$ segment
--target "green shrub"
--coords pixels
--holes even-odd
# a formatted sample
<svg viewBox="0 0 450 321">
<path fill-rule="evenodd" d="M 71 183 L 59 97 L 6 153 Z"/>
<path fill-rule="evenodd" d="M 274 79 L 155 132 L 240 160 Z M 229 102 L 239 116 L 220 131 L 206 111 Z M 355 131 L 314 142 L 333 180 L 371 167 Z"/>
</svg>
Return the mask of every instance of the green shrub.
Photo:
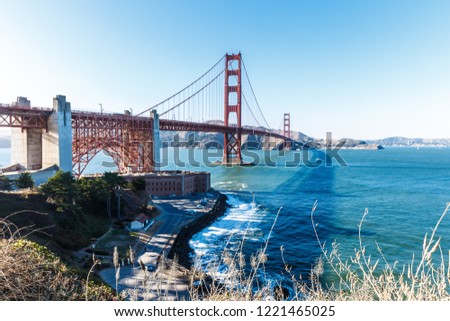
<svg viewBox="0 0 450 321">
<path fill-rule="evenodd" d="M 28 172 L 22 172 L 15 181 L 15 184 L 18 189 L 29 188 L 33 188 L 35 184 L 34 185 L 34 181 L 30 173 Z"/>
<path fill-rule="evenodd" d="M 2 175 L 0 175 L 0 190 L 11 190 L 12 184 L 11 180 L 10 180 L 6 177 Z"/>
<path fill-rule="evenodd" d="M 64 172 L 59 170 L 55 175 L 49 178 L 48 182 L 41 185 L 40 188 L 40 192 L 46 196 L 52 204 L 56 205 L 57 211 L 61 212 L 65 210 L 70 207 L 74 203 L 76 192 L 75 180 L 70 172 Z"/>
</svg>

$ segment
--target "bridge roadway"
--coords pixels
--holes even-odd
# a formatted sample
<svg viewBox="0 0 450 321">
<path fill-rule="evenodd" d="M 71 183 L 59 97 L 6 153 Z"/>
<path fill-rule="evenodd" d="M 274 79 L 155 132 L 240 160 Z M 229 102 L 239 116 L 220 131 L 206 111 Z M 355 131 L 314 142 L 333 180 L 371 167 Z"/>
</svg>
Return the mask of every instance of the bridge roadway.
<svg viewBox="0 0 450 321">
<path fill-rule="evenodd" d="M 167 131 L 195 131 L 206 132 L 229 133 L 233 133 L 237 131 L 237 127 L 233 126 L 227 126 L 218 124 L 206 123 L 201 123 L 181 121 L 173 120 L 160 119 L 160 130 Z M 285 140 L 288 138 L 280 134 L 270 132 L 270 131 L 261 127 L 257 128 L 243 127 L 240 129 L 242 134 L 254 135 L 269 136 Z"/>
<path fill-rule="evenodd" d="M 4 104 L 0 104 L 0 127 L 25 128 L 40 128 L 47 129 L 47 122 L 48 118 L 53 109 L 45 108 L 31 107 L 33 108 L 15 106 L 13 107 L 9 105 Z"/>
<path fill-rule="evenodd" d="M 46 122 L 52 110 L 48 108 L 35 107 L 29 108 L 0 104 L 0 127 L 37 128 L 47 128 Z M 233 126 L 228 126 L 211 123 L 202 123 L 164 119 L 160 119 L 160 130 L 167 131 L 197 131 L 206 132 L 229 133 L 233 133 L 237 131 L 237 127 Z M 152 121 L 150 117 L 138 117 L 130 115 L 113 113 L 102 113 L 72 110 L 72 119 L 88 119 L 91 121 L 98 121 L 97 126 L 110 126 L 109 120 L 119 122 L 126 120 Z M 268 130 L 261 127 L 257 128 L 242 127 L 240 130 L 242 134 L 264 135 L 263 136 L 269 135 L 275 138 L 287 140 L 282 134 L 272 133 Z M 92 126 L 92 122 L 90 124 L 84 126 Z"/>
</svg>

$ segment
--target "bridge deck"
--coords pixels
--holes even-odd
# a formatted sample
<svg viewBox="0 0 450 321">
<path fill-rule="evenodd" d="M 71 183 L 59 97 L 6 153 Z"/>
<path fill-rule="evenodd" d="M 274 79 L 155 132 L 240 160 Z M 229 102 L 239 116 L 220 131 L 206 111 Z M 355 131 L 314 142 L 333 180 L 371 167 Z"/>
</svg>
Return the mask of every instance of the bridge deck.
<svg viewBox="0 0 450 321">
<path fill-rule="evenodd" d="M 46 128 L 47 124 L 47 120 L 53 109 L 47 108 L 33 107 L 29 108 L 0 104 L 0 127 L 33 128 Z M 101 113 L 90 111 L 72 110 L 72 119 L 82 120 L 89 120 L 89 122 L 78 122 L 74 123 L 74 127 L 81 126 L 86 127 L 97 126 L 106 127 L 126 121 L 132 121 L 135 125 L 140 124 L 140 127 L 148 127 L 142 123 L 151 122 L 151 118 L 147 117 L 115 113 Z M 228 126 L 211 123 L 203 123 L 173 120 L 160 119 L 160 130 L 167 131 L 194 131 L 224 133 L 234 133 L 238 131 L 238 127 L 234 126 Z M 254 128 L 242 127 L 240 130 L 242 134 L 269 136 L 279 139 L 288 139 L 285 136 L 259 128 Z M 93 125 L 93 121 L 98 123 Z"/>
<path fill-rule="evenodd" d="M 47 121 L 50 114 L 52 110 L 47 108 L 27 107 L 23 107 L 0 104 L 0 127 L 25 128 L 47 128 Z"/>
</svg>

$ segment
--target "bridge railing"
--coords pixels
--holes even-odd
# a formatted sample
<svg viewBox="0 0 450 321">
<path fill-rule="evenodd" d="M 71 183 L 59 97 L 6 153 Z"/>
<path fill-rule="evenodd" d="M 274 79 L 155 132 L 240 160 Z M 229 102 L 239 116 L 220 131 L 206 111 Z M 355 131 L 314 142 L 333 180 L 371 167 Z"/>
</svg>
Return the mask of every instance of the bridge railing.
<svg viewBox="0 0 450 321">
<path fill-rule="evenodd" d="M 78 108 L 76 109 L 72 109 L 72 113 L 76 113 L 91 114 L 99 114 L 108 115 L 112 115 L 115 113 L 107 111 L 102 111 L 91 109 L 84 109 Z"/>
<path fill-rule="evenodd" d="M 78 109 L 78 108 L 72 110 L 72 115 L 86 116 L 96 118 L 106 117 L 110 118 L 112 117 L 124 119 L 132 119 L 147 120 L 151 118 L 147 116 L 136 116 L 131 114 L 112 112 L 98 111 L 94 110 L 82 109 Z"/>
<path fill-rule="evenodd" d="M 20 111 L 41 111 L 50 112 L 54 109 L 51 108 L 43 107 L 37 107 L 33 106 L 31 107 L 21 106 L 14 104 L 6 104 L 0 103 L 0 108 L 7 108 L 12 110 L 12 109 Z"/>
<path fill-rule="evenodd" d="M 133 115 L 129 114 L 121 113 L 106 111 L 107 112 L 103 111 L 84 109 L 81 109 L 77 108 L 72 110 L 72 113 L 78 114 L 82 114 L 96 116 L 112 116 L 125 117 L 129 117 Z"/>
</svg>

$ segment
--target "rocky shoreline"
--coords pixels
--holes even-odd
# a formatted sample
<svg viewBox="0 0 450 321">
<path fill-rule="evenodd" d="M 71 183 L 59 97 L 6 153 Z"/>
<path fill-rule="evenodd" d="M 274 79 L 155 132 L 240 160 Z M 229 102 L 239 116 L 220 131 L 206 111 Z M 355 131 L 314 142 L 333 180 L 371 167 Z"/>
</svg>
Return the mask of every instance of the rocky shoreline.
<svg viewBox="0 0 450 321">
<path fill-rule="evenodd" d="M 186 225 L 182 227 L 176 239 L 168 256 L 172 260 L 176 254 L 179 264 L 188 269 L 190 269 L 193 264 L 192 256 L 193 250 L 190 246 L 189 242 L 193 235 L 198 233 L 216 221 L 217 219 L 225 214 L 228 207 L 226 195 L 219 193 L 218 199 L 215 205 L 211 211 Z"/>
</svg>

